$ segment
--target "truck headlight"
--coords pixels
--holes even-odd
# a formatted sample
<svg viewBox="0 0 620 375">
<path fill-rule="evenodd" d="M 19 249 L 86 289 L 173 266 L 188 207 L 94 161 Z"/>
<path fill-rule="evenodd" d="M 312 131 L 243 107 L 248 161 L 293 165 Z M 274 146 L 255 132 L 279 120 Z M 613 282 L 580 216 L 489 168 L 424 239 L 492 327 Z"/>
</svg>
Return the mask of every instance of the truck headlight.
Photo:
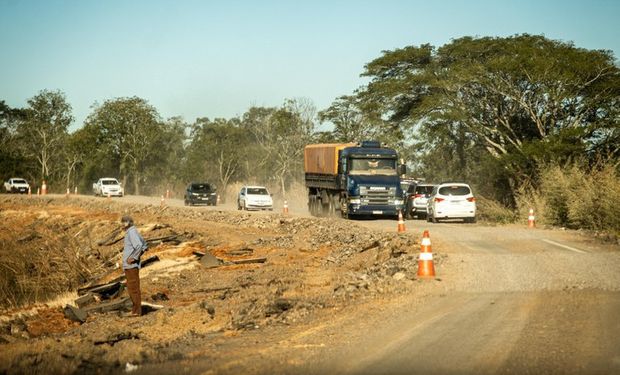
<svg viewBox="0 0 620 375">
<path fill-rule="evenodd" d="M 394 205 L 401 205 L 403 204 L 403 200 L 399 199 L 395 199 L 394 201 Z"/>
<path fill-rule="evenodd" d="M 359 198 L 350 198 L 349 201 L 350 204 L 361 204 L 361 199 Z"/>
</svg>

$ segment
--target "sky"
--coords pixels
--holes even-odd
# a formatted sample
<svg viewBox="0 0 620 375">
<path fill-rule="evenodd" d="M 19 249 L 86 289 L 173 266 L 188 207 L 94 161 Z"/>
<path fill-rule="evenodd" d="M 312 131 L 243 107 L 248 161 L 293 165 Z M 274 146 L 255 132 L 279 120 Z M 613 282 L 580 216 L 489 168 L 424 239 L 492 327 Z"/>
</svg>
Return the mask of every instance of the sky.
<svg viewBox="0 0 620 375">
<path fill-rule="evenodd" d="M 241 116 L 252 106 L 280 107 L 286 99 L 309 98 L 319 110 L 325 109 L 338 97 L 351 94 L 367 81 L 360 75 L 367 63 L 380 56 L 383 51 L 428 43 L 438 47 L 464 36 L 508 36 L 525 33 L 543 35 L 550 39 L 572 42 L 579 48 L 612 50 L 617 60 L 620 56 L 620 1 L 612 0 L 473 0 L 411 1 L 319 0 L 306 1 L 262 0 L 195 1 L 183 0 L 0 0 L 0 99 L 13 108 L 27 107 L 27 100 L 43 90 L 62 90 L 72 107 L 75 120 L 70 130 L 80 128 L 95 104 L 116 98 L 137 96 L 146 100 L 157 109 L 163 120 L 178 115 L 190 124 L 200 117 L 227 118 Z"/>
</svg>

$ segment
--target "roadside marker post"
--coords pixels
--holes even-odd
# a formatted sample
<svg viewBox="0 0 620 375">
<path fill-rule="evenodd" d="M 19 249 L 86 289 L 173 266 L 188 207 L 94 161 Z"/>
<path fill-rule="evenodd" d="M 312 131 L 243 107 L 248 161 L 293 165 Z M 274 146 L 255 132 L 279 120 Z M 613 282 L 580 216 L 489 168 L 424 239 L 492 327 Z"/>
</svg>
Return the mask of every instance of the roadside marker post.
<svg viewBox="0 0 620 375">
<path fill-rule="evenodd" d="M 68 198 L 70 194 L 70 189 L 71 188 L 67 187 L 66 192 L 66 198 Z"/>
<path fill-rule="evenodd" d="M 43 180 L 41 188 L 41 195 L 46 195 L 47 193 L 47 187 L 46 182 L 47 181 Z"/>
<path fill-rule="evenodd" d="M 74 194 L 77 195 L 78 193 L 78 189 L 76 185 L 74 188 Z"/>
<path fill-rule="evenodd" d="M 283 208 L 283 212 L 284 214 L 288 214 L 289 210 L 288 209 L 288 204 L 286 200 L 284 202 Z"/>
<path fill-rule="evenodd" d="M 165 199 L 163 194 L 161 197 L 160 203 L 160 207 L 164 207 L 165 203 Z"/>
<path fill-rule="evenodd" d="M 31 188 L 29 185 L 28 190 L 28 195 L 30 198 L 32 194 L 31 193 Z"/>
</svg>

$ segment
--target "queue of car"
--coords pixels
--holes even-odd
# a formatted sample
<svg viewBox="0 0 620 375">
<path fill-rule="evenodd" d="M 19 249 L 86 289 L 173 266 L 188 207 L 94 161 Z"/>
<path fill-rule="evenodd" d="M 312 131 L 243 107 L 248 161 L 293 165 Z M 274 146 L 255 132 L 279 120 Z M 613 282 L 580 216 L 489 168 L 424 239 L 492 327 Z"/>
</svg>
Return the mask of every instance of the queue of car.
<svg viewBox="0 0 620 375">
<path fill-rule="evenodd" d="M 468 184 L 461 182 L 443 182 L 439 184 L 428 183 L 410 179 L 403 179 L 400 184 L 403 189 L 405 201 L 404 216 L 408 219 L 425 219 L 429 222 L 437 223 L 441 220 L 459 219 L 467 223 L 476 223 L 476 201 L 471 188 Z"/>
</svg>

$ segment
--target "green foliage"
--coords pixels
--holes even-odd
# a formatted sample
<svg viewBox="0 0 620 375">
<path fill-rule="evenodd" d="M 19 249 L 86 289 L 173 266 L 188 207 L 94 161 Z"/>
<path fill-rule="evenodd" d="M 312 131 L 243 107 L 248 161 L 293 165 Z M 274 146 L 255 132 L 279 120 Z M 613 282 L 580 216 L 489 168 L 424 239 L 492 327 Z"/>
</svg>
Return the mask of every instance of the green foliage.
<svg viewBox="0 0 620 375">
<path fill-rule="evenodd" d="M 593 160 L 602 155 L 608 160 L 618 160 L 618 99 L 620 91 L 620 72 L 611 53 L 607 51 L 593 51 L 577 48 L 571 44 L 547 39 L 543 37 L 524 34 L 506 38 L 480 38 L 464 37 L 438 48 L 429 45 L 413 46 L 383 52 L 382 56 L 367 64 L 364 74 L 372 80 L 353 97 L 346 99 L 362 110 L 361 118 L 384 120 L 383 128 L 398 128 L 403 136 L 413 135 L 414 139 L 405 142 L 418 149 L 415 170 L 429 179 L 464 179 L 477 184 L 487 184 L 482 188 L 492 197 L 510 195 L 502 201 L 514 202 L 515 193 L 522 184 L 538 182 L 536 175 L 538 165 L 549 162 L 566 162 L 585 155 Z M 341 103 L 337 101 L 331 109 L 336 111 Z M 330 113 L 330 119 L 338 118 L 338 113 Z M 487 156 L 495 159 L 497 163 L 487 162 Z"/>
<path fill-rule="evenodd" d="M 23 118 L 17 122 L 14 140 L 20 153 L 24 158 L 37 166 L 38 172 L 32 176 L 39 180 L 47 180 L 53 192 L 56 181 L 60 181 L 64 168 L 61 155 L 58 151 L 63 149 L 68 132 L 68 128 L 73 120 L 71 105 L 66 100 L 64 93 L 57 91 L 42 90 L 36 95 L 28 100 L 28 107 L 23 110 Z"/>
</svg>

